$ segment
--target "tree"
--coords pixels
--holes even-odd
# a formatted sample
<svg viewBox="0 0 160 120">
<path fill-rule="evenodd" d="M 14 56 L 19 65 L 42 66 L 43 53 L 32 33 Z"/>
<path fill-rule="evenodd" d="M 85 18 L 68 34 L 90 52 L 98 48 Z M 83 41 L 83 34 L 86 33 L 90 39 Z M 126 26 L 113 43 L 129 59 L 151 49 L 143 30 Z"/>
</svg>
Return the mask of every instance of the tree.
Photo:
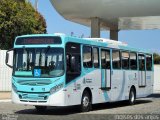
<svg viewBox="0 0 160 120">
<path fill-rule="evenodd" d="M 45 20 L 41 14 L 37 12 L 29 2 L 25 2 L 24 0 L 0 0 L 0 49 L 8 49 L 13 47 L 13 43 L 16 36 L 28 34 L 37 34 L 46 33 L 46 24 Z"/>
<path fill-rule="evenodd" d="M 153 54 L 154 58 L 154 64 L 160 64 L 160 55 L 156 53 Z"/>
</svg>

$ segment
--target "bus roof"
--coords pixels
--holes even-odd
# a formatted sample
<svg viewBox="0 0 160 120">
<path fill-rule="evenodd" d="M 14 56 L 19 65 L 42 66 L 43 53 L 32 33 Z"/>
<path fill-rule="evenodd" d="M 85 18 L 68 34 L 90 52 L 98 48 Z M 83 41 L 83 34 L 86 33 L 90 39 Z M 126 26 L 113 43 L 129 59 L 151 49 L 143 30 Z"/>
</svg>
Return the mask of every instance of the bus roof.
<svg viewBox="0 0 160 120">
<path fill-rule="evenodd" d="M 18 38 L 29 37 L 47 37 L 58 36 L 65 39 L 62 39 L 63 43 L 69 42 L 71 40 L 72 42 L 83 43 L 81 44 L 85 43 L 89 44 L 88 45 L 92 43 L 94 44 L 92 45 L 96 45 L 105 47 L 109 48 L 120 49 L 128 51 L 133 51 L 141 53 L 149 53 L 151 54 L 152 52 L 148 50 L 145 50 L 137 48 L 132 47 L 125 43 L 124 42 L 112 40 L 104 38 L 80 38 L 73 36 L 69 36 L 62 33 L 55 33 L 53 34 L 35 34 L 27 35 L 17 36 L 15 42 L 14 41 L 14 46 L 16 46 L 15 43 Z"/>
</svg>

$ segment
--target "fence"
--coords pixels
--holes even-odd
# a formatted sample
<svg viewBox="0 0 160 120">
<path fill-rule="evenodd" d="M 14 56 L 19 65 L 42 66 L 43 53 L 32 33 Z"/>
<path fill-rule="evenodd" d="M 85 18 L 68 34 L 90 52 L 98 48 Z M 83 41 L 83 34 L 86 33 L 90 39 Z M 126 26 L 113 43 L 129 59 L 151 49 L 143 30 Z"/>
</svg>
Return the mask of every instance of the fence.
<svg viewBox="0 0 160 120">
<path fill-rule="evenodd" d="M 11 81 L 12 73 L 12 69 L 5 65 L 5 60 L 6 50 L 0 50 L 0 91 L 11 91 Z"/>
<path fill-rule="evenodd" d="M 160 65 L 154 65 L 154 92 L 157 93 L 157 92 L 160 93 Z"/>
</svg>

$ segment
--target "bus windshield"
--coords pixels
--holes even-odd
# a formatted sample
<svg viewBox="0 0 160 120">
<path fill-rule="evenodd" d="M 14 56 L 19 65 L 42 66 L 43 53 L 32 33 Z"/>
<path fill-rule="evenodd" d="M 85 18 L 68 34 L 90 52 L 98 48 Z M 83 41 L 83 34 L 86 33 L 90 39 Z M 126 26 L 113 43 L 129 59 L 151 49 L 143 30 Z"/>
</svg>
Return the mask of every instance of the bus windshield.
<svg viewBox="0 0 160 120">
<path fill-rule="evenodd" d="M 56 77 L 62 76 L 64 73 L 64 52 L 63 48 L 53 48 L 47 47 L 49 48 L 25 48 L 15 49 L 14 54 L 15 54 L 14 57 L 13 75 L 19 77 Z"/>
</svg>

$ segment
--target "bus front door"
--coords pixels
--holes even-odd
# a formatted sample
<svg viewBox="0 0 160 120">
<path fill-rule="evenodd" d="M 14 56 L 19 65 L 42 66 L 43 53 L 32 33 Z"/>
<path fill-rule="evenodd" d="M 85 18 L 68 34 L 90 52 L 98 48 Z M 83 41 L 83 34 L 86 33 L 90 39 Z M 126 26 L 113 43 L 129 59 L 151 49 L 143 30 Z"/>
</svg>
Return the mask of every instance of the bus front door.
<svg viewBox="0 0 160 120">
<path fill-rule="evenodd" d="M 139 87 L 145 87 L 146 85 L 146 71 L 145 68 L 146 70 L 145 65 L 145 56 L 143 54 L 139 54 L 138 56 L 139 66 Z"/>
</svg>

